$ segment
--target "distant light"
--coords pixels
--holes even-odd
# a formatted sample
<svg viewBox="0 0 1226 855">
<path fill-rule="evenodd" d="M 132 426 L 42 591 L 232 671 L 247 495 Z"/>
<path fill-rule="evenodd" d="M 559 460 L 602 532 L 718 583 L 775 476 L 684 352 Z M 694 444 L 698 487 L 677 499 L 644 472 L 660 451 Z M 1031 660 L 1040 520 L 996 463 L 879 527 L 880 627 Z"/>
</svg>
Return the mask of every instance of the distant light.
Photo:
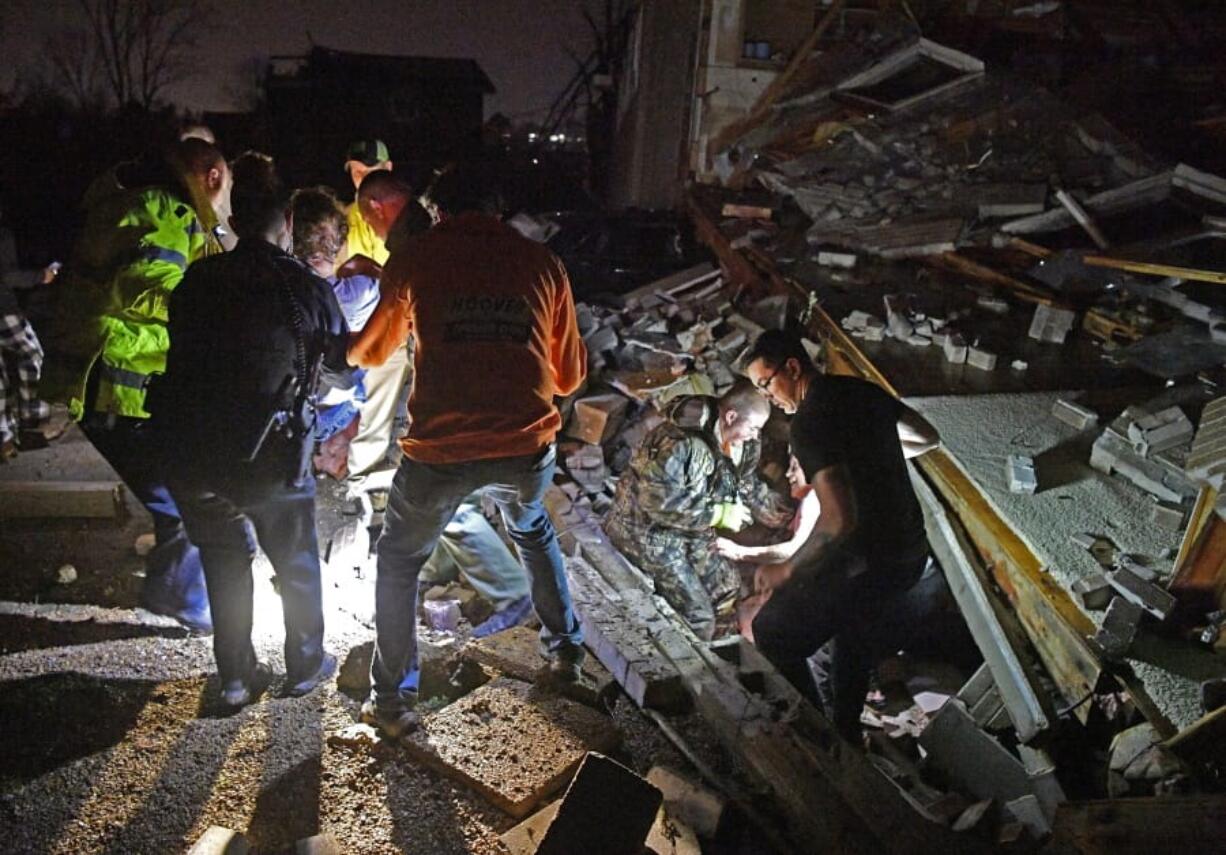
<svg viewBox="0 0 1226 855">
<path fill-rule="evenodd" d="M 535 165 L 539 165 L 539 161 L 537 158 L 533 158 L 531 162 Z"/>
<path fill-rule="evenodd" d="M 533 141 L 537 139 L 537 133 L 533 132 L 529 132 L 528 137 L 529 141 Z"/>
</svg>

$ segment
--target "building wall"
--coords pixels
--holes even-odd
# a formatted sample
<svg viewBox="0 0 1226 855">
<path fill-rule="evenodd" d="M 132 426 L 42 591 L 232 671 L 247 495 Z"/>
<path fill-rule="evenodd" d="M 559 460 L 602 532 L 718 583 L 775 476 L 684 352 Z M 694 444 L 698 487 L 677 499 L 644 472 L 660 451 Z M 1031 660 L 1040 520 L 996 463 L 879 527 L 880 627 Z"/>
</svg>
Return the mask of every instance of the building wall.
<svg viewBox="0 0 1226 855">
<path fill-rule="evenodd" d="M 614 150 L 614 172 L 610 190 L 612 204 L 617 207 L 672 208 L 680 202 L 687 164 L 687 129 L 693 91 L 695 57 L 702 0 L 648 0 L 642 4 L 630 45 L 619 96 L 619 114 Z"/>
</svg>

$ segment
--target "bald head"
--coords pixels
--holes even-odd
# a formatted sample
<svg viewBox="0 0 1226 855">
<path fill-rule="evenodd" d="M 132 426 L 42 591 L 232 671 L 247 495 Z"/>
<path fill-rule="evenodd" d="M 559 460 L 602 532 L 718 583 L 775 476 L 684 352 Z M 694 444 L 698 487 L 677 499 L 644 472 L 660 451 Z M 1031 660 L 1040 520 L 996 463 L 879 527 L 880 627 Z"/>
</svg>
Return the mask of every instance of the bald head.
<svg viewBox="0 0 1226 855">
<path fill-rule="evenodd" d="M 386 170 L 379 170 L 368 173 L 360 184 L 355 202 L 363 218 L 380 238 L 385 240 L 393 224 L 407 205 L 413 200 L 413 194 L 409 185 L 398 178 L 391 172 Z"/>
<path fill-rule="evenodd" d="M 206 200 L 220 218 L 230 207 L 231 174 L 223 154 L 214 144 L 197 137 L 189 137 L 173 143 L 167 154 L 167 160 L 190 186 L 193 192 Z"/>
</svg>

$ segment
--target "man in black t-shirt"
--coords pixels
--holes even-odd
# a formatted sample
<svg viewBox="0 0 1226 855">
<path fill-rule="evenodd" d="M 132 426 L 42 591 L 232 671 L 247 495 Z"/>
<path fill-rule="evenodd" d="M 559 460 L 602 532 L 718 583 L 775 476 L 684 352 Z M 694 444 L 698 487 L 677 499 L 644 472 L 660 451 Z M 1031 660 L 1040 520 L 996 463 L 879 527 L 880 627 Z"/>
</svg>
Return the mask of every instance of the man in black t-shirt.
<svg viewBox="0 0 1226 855">
<path fill-rule="evenodd" d="M 818 703 L 818 691 L 805 660 L 833 638 L 830 668 L 820 687 L 838 730 L 850 739 L 856 737 L 871 663 L 865 629 L 895 599 L 906 594 L 924 570 L 928 550 L 921 509 L 910 482 L 905 461 L 938 445 L 938 434 L 926 420 L 874 384 L 855 378 L 819 374 L 798 337 L 777 330 L 762 333 L 745 359 L 747 376 L 772 403 L 791 415 L 791 446 L 820 502 L 821 514 L 812 534 L 788 562 L 758 568 L 754 586 L 774 593 L 753 622 L 757 646 L 806 696 Z"/>
</svg>

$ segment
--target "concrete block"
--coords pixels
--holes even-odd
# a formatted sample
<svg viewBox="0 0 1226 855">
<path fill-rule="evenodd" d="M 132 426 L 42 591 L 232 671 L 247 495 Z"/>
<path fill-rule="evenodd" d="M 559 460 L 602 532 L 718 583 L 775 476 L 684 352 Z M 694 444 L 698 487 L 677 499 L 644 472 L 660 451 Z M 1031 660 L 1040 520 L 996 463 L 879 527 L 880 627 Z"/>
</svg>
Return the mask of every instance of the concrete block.
<svg viewBox="0 0 1226 855">
<path fill-rule="evenodd" d="M 878 342 L 885 340 L 886 327 L 883 321 L 874 317 L 870 317 L 870 320 L 864 329 L 862 333 L 864 340 Z"/>
<path fill-rule="evenodd" d="M 950 335 L 946 340 L 943 348 L 946 360 L 953 364 L 963 364 L 967 361 L 968 355 L 968 348 L 964 338 L 960 335 L 955 333 Z"/>
<path fill-rule="evenodd" d="M 857 256 L 852 253 L 844 253 L 828 251 L 819 251 L 815 259 L 819 265 L 835 267 L 846 269 L 854 268 L 857 261 Z"/>
<path fill-rule="evenodd" d="M 1143 579 L 1129 567 L 1121 566 L 1107 578 L 1119 595 L 1160 620 L 1165 620 L 1174 609 L 1176 602 L 1174 597 L 1168 592 Z"/>
<path fill-rule="evenodd" d="M 1009 455 L 1006 460 L 1006 480 L 1010 491 L 1014 493 L 1035 494 L 1038 485 L 1033 459 L 1027 456 L 1017 455 Z"/>
<path fill-rule="evenodd" d="M 586 443 L 598 446 L 611 438 L 623 421 L 630 400 L 619 394 L 611 393 L 578 399 L 574 404 L 571 418 L 566 431 L 567 435 L 581 440 Z"/>
<path fill-rule="evenodd" d="M 853 310 L 850 314 L 843 319 L 841 324 L 845 330 L 862 330 L 866 327 L 868 320 L 872 316 L 868 313 L 858 310 Z"/>
<path fill-rule="evenodd" d="M 535 855 L 617 855 L 640 852 L 659 811 L 662 796 L 659 790 L 630 770 L 605 756 L 592 752 L 587 754 L 569 786 L 552 821 L 547 828 Z"/>
<path fill-rule="evenodd" d="M 210 826 L 188 851 L 187 855 L 248 855 L 251 849 L 244 835 L 236 831 L 218 826 Z"/>
<path fill-rule="evenodd" d="M 589 354 L 599 354 L 616 350 L 619 344 L 619 339 L 615 330 L 608 326 L 600 326 L 584 339 Z"/>
<path fill-rule="evenodd" d="M 1090 575 L 1077 580 L 1072 587 L 1072 592 L 1085 609 L 1095 611 L 1107 608 L 1114 596 L 1114 590 L 1106 576 L 1101 573 L 1094 572 Z"/>
<path fill-rule="evenodd" d="M 1029 337 L 1044 342 L 1063 344 L 1074 323 L 1076 315 L 1073 311 L 1040 304 L 1036 308 L 1029 330 Z"/>
<path fill-rule="evenodd" d="M 531 682 L 546 664 L 539 651 L 540 643 L 537 631 L 522 625 L 483 638 L 470 641 L 459 653 L 462 658 L 519 680 Z M 559 687 L 560 692 L 567 697 L 593 707 L 600 708 L 602 699 L 616 691 L 616 683 L 611 673 L 594 657 L 589 657 L 584 663 L 579 681 Z"/>
<path fill-rule="evenodd" d="M 333 835 L 324 833 L 298 840 L 294 847 L 294 855 L 346 855 L 339 842 Z"/>
<path fill-rule="evenodd" d="M 1146 457 L 1179 446 L 1192 440 L 1194 431 L 1192 424 L 1180 408 L 1173 406 L 1133 421 L 1128 427 L 1128 436 L 1137 454 Z"/>
<path fill-rule="evenodd" d="M 1083 430 L 1097 424 L 1098 418 L 1097 413 L 1083 406 L 1065 399 L 1057 399 L 1052 408 L 1052 415 L 1059 420 L 1078 430 Z"/>
<path fill-rule="evenodd" d="M 729 358 L 745 347 L 748 342 L 748 336 L 743 330 L 735 329 L 722 337 L 715 342 L 715 346 L 722 356 Z"/>
<path fill-rule="evenodd" d="M 974 346 L 967 350 L 967 363 L 973 367 L 983 370 L 994 370 L 997 360 L 997 355 L 993 353 Z"/>
<path fill-rule="evenodd" d="M 1014 370 L 1020 372 L 1026 371 L 1029 366 L 1027 361 L 1016 359 L 1011 362 L 1010 367 Z"/>
<path fill-rule="evenodd" d="M 1032 795 L 1028 795 L 1005 803 L 1005 810 L 1027 829 L 1036 839 L 1041 839 L 1051 832 L 1051 825 L 1037 797 Z"/>
<path fill-rule="evenodd" d="M 963 811 L 955 820 L 951 827 L 954 832 L 963 833 L 977 828 L 986 822 L 993 803 L 993 799 L 985 799 L 972 804 Z"/>
<path fill-rule="evenodd" d="M 647 781 L 660 790 L 663 795 L 664 804 L 669 815 L 679 820 L 704 838 L 714 838 L 727 805 L 726 799 L 721 795 L 708 789 L 665 766 L 655 766 L 648 772 Z"/>
<path fill-rule="evenodd" d="M 782 330 L 786 325 L 789 302 L 787 296 L 771 296 L 758 301 L 747 312 L 748 317 L 755 323 L 765 329 Z"/>
<path fill-rule="evenodd" d="M 981 308 L 994 314 L 1003 315 L 1008 313 L 1009 307 L 1008 303 L 1003 299 L 991 296 L 981 296 L 977 298 L 976 304 Z"/>
<path fill-rule="evenodd" d="M 928 753 L 930 762 L 945 773 L 954 782 L 979 799 L 994 799 L 1005 802 L 1033 793 L 1027 772 L 1019 760 L 994 738 L 980 729 L 963 703 L 955 698 L 944 704 L 920 735 L 919 742 Z"/>
<path fill-rule="evenodd" d="M 678 819 L 670 815 L 665 807 L 661 807 L 646 840 L 646 851 L 658 855 L 702 855 L 702 849 L 696 833 Z"/>
<path fill-rule="evenodd" d="M 1117 596 L 1110 603 L 1102 624 L 1093 639 L 1108 659 L 1120 659 L 1125 655 L 1134 641 L 1143 612 L 1139 606 L 1127 599 Z"/>
<path fill-rule="evenodd" d="M 610 751 L 617 746 L 620 736 L 608 717 L 578 703 L 509 678 L 498 678 L 423 719 L 420 728 L 402 741 L 406 752 L 415 760 L 476 790 L 500 809 L 514 817 L 523 818 L 565 784 L 590 750 Z"/>
</svg>

